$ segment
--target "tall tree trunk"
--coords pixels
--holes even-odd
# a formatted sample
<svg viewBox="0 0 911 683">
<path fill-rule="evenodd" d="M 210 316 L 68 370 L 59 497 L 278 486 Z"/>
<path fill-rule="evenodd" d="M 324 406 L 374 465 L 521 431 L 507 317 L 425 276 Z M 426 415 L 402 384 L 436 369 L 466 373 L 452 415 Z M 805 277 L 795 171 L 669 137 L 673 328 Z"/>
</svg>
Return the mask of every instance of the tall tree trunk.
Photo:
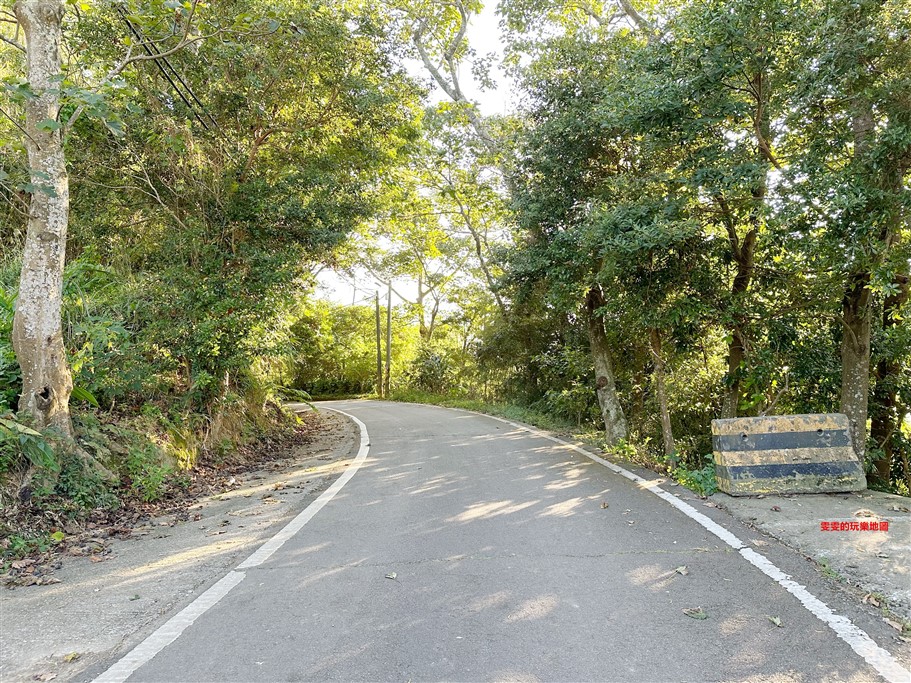
<svg viewBox="0 0 911 683">
<path fill-rule="evenodd" d="M 60 75 L 61 24 L 64 11 L 63 3 L 58 0 L 20 0 L 13 8 L 27 40 L 28 83 L 38 97 L 26 100 L 25 140 L 33 181 L 37 185 L 46 187 L 32 193 L 13 332 L 13 345 L 22 371 L 23 387 L 18 409 L 31 413 L 38 428 L 53 426 L 69 436 L 72 432 L 68 404 L 72 386 L 61 329 L 62 286 L 69 208 L 68 180 L 58 120 L 59 107 L 58 82 L 54 79 Z"/>
<path fill-rule="evenodd" d="M 383 392 L 384 396 L 389 397 L 390 393 L 391 375 L 391 357 L 392 335 L 392 318 L 391 299 L 392 291 L 391 282 L 388 286 L 387 295 L 386 326 L 386 342 L 385 349 L 386 353 L 385 364 L 385 372 Z"/>
<path fill-rule="evenodd" d="M 665 381 L 666 377 L 666 368 L 662 353 L 662 342 L 660 332 L 655 328 L 650 328 L 649 333 L 651 350 L 654 366 L 654 379 L 659 406 L 665 455 L 672 455 L 676 450 L 667 400 Z"/>
<path fill-rule="evenodd" d="M 606 442 L 610 447 L 627 438 L 627 423 L 616 392 L 615 381 L 610 355 L 610 351 L 604 327 L 603 318 L 597 312 L 604 304 L 603 293 L 598 285 L 589 290 L 586 300 L 586 310 L 588 321 L 590 345 L 596 377 L 596 391 L 602 417 L 605 426 Z"/>
<path fill-rule="evenodd" d="M 728 348 L 728 368 L 725 380 L 726 388 L 721 411 L 721 418 L 737 418 L 741 394 L 741 366 L 746 356 L 746 348 L 744 335 L 741 323 L 736 322 L 730 331 L 731 337 Z M 758 231 L 753 227 L 741 242 L 734 232 L 731 241 L 732 251 L 738 268 L 731 289 L 731 296 L 735 306 L 738 300 L 749 288 L 754 266 L 754 255 Z"/>
<path fill-rule="evenodd" d="M 842 305 L 842 317 L 843 333 L 841 345 L 842 374 L 841 379 L 840 409 L 848 418 L 854 450 L 859 460 L 864 462 L 870 381 L 872 310 L 871 294 L 869 289 L 870 275 L 868 271 L 851 273 L 846 284 Z M 869 146 L 869 139 L 874 127 L 873 109 L 864 97 L 858 97 L 854 103 L 851 123 L 854 142 L 853 164 L 861 166 L 865 164 Z"/>
<path fill-rule="evenodd" d="M 877 364 L 875 372 L 876 384 L 873 394 L 875 408 L 871 423 L 871 437 L 875 445 L 882 450 L 882 455 L 874 461 L 875 477 L 880 483 L 886 484 L 890 483 L 891 467 L 896 454 L 894 449 L 895 437 L 900 430 L 903 417 L 899 402 L 897 380 L 902 367 L 899 359 L 894 355 L 881 358 Z M 887 333 L 901 323 L 899 311 L 907 302 L 911 293 L 911 280 L 906 272 L 895 276 L 896 291 L 885 299 L 883 315 L 883 330 Z"/>
<path fill-rule="evenodd" d="M 383 363 L 381 345 L 381 320 L 379 300 L 379 292 L 375 292 L 375 330 L 376 352 L 376 392 L 379 398 L 384 398 L 383 370 Z"/>
<path fill-rule="evenodd" d="M 771 93 L 764 71 L 758 70 L 750 78 L 750 91 L 754 96 L 753 129 L 756 163 L 764 169 L 751 191 L 752 201 L 749 219 L 750 229 L 741 241 L 734 226 L 733 215 L 724 201 L 721 206 L 728 217 L 727 228 L 732 253 L 737 269 L 731 291 L 731 299 L 735 308 L 750 286 L 755 265 L 755 253 L 760 231 L 764 221 L 764 213 L 768 191 L 768 174 L 772 167 L 781 168 L 772 151 L 772 134 L 768 109 Z M 721 418 L 737 418 L 741 395 L 741 366 L 746 357 L 745 317 L 742 312 L 735 311 L 735 322 L 732 327 L 728 353 L 728 369 L 726 377 L 727 390 L 723 401 Z"/>
<path fill-rule="evenodd" d="M 864 275 L 854 277 L 843 299 L 842 310 L 843 337 L 841 347 L 842 377 L 840 403 L 840 410 L 848 417 L 852 440 L 855 452 L 862 463 L 865 454 L 866 428 L 870 382 L 871 336 L 872 311 L 870 290 L 868 289 L 869 277 Z"/>
</svg>

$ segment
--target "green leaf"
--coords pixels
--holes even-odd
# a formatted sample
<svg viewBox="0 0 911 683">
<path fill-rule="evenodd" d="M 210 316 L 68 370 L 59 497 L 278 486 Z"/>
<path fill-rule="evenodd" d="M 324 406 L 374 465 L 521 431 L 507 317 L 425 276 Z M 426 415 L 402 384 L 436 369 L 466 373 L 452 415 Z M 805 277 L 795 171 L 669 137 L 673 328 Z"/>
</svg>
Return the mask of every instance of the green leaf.
<svg viewBox="0 0 911 683">
<path fill-rule="evenodd" d="M 97 408 L 99 404 L 95 396 L 88 390 L 82 387 L 74 386 L 71 393 L 71 399 L 74 399 L 86 402 Z"/>
<path fill-rule="evenodd" d="M 104 124 L 111 132 L 115 137 L 121 137 L 124 135 L 124 131 L 122 123 L 116 119 L 104 119 Z"/>
<path fill-rule="evenodd" d="M 55 543 L 59 543 L 63 541 L 65 537 L 64 532 L 58 530 L 50 535 L 50 537 Z"/>
<path fill-rule="evenodd" d="M 684 608 L 683 612 L 685 615 L 697 620 L 704 620 L 708 618 L 707 614 L 701 606 L 697 608 Z"/>
<path fill-rule="evenodd" d="M 41 438 L 42 436 L 40 433 L 25 426 L 18 422 L 1 418 L 0 419 L 0 427 L 5 428 L 11 432 L 17 432 L 15 433 Z"/>
<path fill-rule="evenodd" d="M 36 127 L 40 130 L 49 131 L 54 131 L 59 130 L 62 126 L 59 122 L 53 119 L 45 119 L 36 123 Z"/>
</svg>

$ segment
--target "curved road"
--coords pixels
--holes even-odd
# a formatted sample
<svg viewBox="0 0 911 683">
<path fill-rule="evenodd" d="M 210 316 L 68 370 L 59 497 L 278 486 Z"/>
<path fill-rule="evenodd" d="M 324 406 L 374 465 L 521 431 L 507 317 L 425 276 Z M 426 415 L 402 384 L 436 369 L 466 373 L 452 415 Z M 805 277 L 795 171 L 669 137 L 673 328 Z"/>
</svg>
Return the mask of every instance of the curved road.
<svg viewBox="0 0 911 683">
<path fill-rule="evenodd" d="M 326 403 L 364 421 L 371 440 L 368 459 L 338 494 L 262 565 L 245 570 L 245 578 L 171 644 L 135 672 L 130 681 L 549 681 L 880 680 L 874 670 L 788 593 L 715 536 L 653 494 L 565 447 L 484 416 L 426 406 L 364 401 Z M 709 618 L 696 621 L 682 611 L 701 606 Z M 775 628 L 766 615 L 780 616 L 785 627 Z"/>
</svg>

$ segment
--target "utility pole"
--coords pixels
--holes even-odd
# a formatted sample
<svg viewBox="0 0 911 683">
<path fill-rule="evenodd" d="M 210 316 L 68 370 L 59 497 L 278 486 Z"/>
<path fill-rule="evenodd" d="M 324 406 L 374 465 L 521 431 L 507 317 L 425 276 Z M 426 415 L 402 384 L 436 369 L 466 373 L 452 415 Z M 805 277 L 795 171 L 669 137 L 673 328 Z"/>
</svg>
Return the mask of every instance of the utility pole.
<svg viewBox="0 0 911 683">
<path fill-rule="evenodd" d="M 390 279 L 387 292 L 386 342 L 385 376 L 384 391 L 384 395 L 388 398 L 390 394 L 391 344 L 392 332 L 391 322 L 392 318 L 391 311 L 391 298 L 392 292 Z"/>
<path fill-rule="evenodd" d="M 384 396 L 383 387 L 383 373 L 381 341 L 381 323 L 379 297 L 378 289 L 375 293 L 375 311 L 376 333 L 377 370 L 377 393 L 380 398 Z"/>
</svg>

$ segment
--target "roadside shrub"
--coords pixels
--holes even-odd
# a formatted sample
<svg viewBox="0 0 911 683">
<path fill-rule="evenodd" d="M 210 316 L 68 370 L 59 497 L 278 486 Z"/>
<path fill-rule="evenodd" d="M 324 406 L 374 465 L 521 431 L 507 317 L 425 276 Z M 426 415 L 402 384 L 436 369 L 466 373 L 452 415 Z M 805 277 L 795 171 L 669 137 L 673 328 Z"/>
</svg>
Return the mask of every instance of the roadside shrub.
<svg viewBox="0 0 911 683">
<path fill-rule="evenodd" d="M 130 447 L 125 460 L 125 469 L 130 481 L 130 490 L 133 495 L 138 497 L 145 502 L 152 502 L 162 498 L 169 476 L 174 469 L 162 460 L 162 453 L 152 444 L 148 444 L 144 447 Z"/>
<path fill-rule="evenodd" d="M 671 471 L 671 475 L 676 481 L 703 496 L 713 495 L 718 489 L 715 468 L 714 458 L 712 454 L 706 454 L 704 458 L 704 466 L 698 469 L 689 469 L 684 465 L 676 464 Z M 668 458 L 669 463 L 675 463 L 674 458 Z"/>
<path fill-rule="evenodd" d="M 0 413 L 15 408 L 16 401 L 21 391 L 21 373 L 11 344 L 15 294 L 13 289 L 5 287 L 4 283 L 0 280 Z"/>
<path fill-rule="evenodd" d="M 411 364 L 406 374 L 410 385 L 415 388 L 436 393 L 443 393 L 448 386 L 451 370 L 449 360 L 437 351 L 427 346 L 422 346 L 419 350 L 417 356 Z"/>
</svg>

